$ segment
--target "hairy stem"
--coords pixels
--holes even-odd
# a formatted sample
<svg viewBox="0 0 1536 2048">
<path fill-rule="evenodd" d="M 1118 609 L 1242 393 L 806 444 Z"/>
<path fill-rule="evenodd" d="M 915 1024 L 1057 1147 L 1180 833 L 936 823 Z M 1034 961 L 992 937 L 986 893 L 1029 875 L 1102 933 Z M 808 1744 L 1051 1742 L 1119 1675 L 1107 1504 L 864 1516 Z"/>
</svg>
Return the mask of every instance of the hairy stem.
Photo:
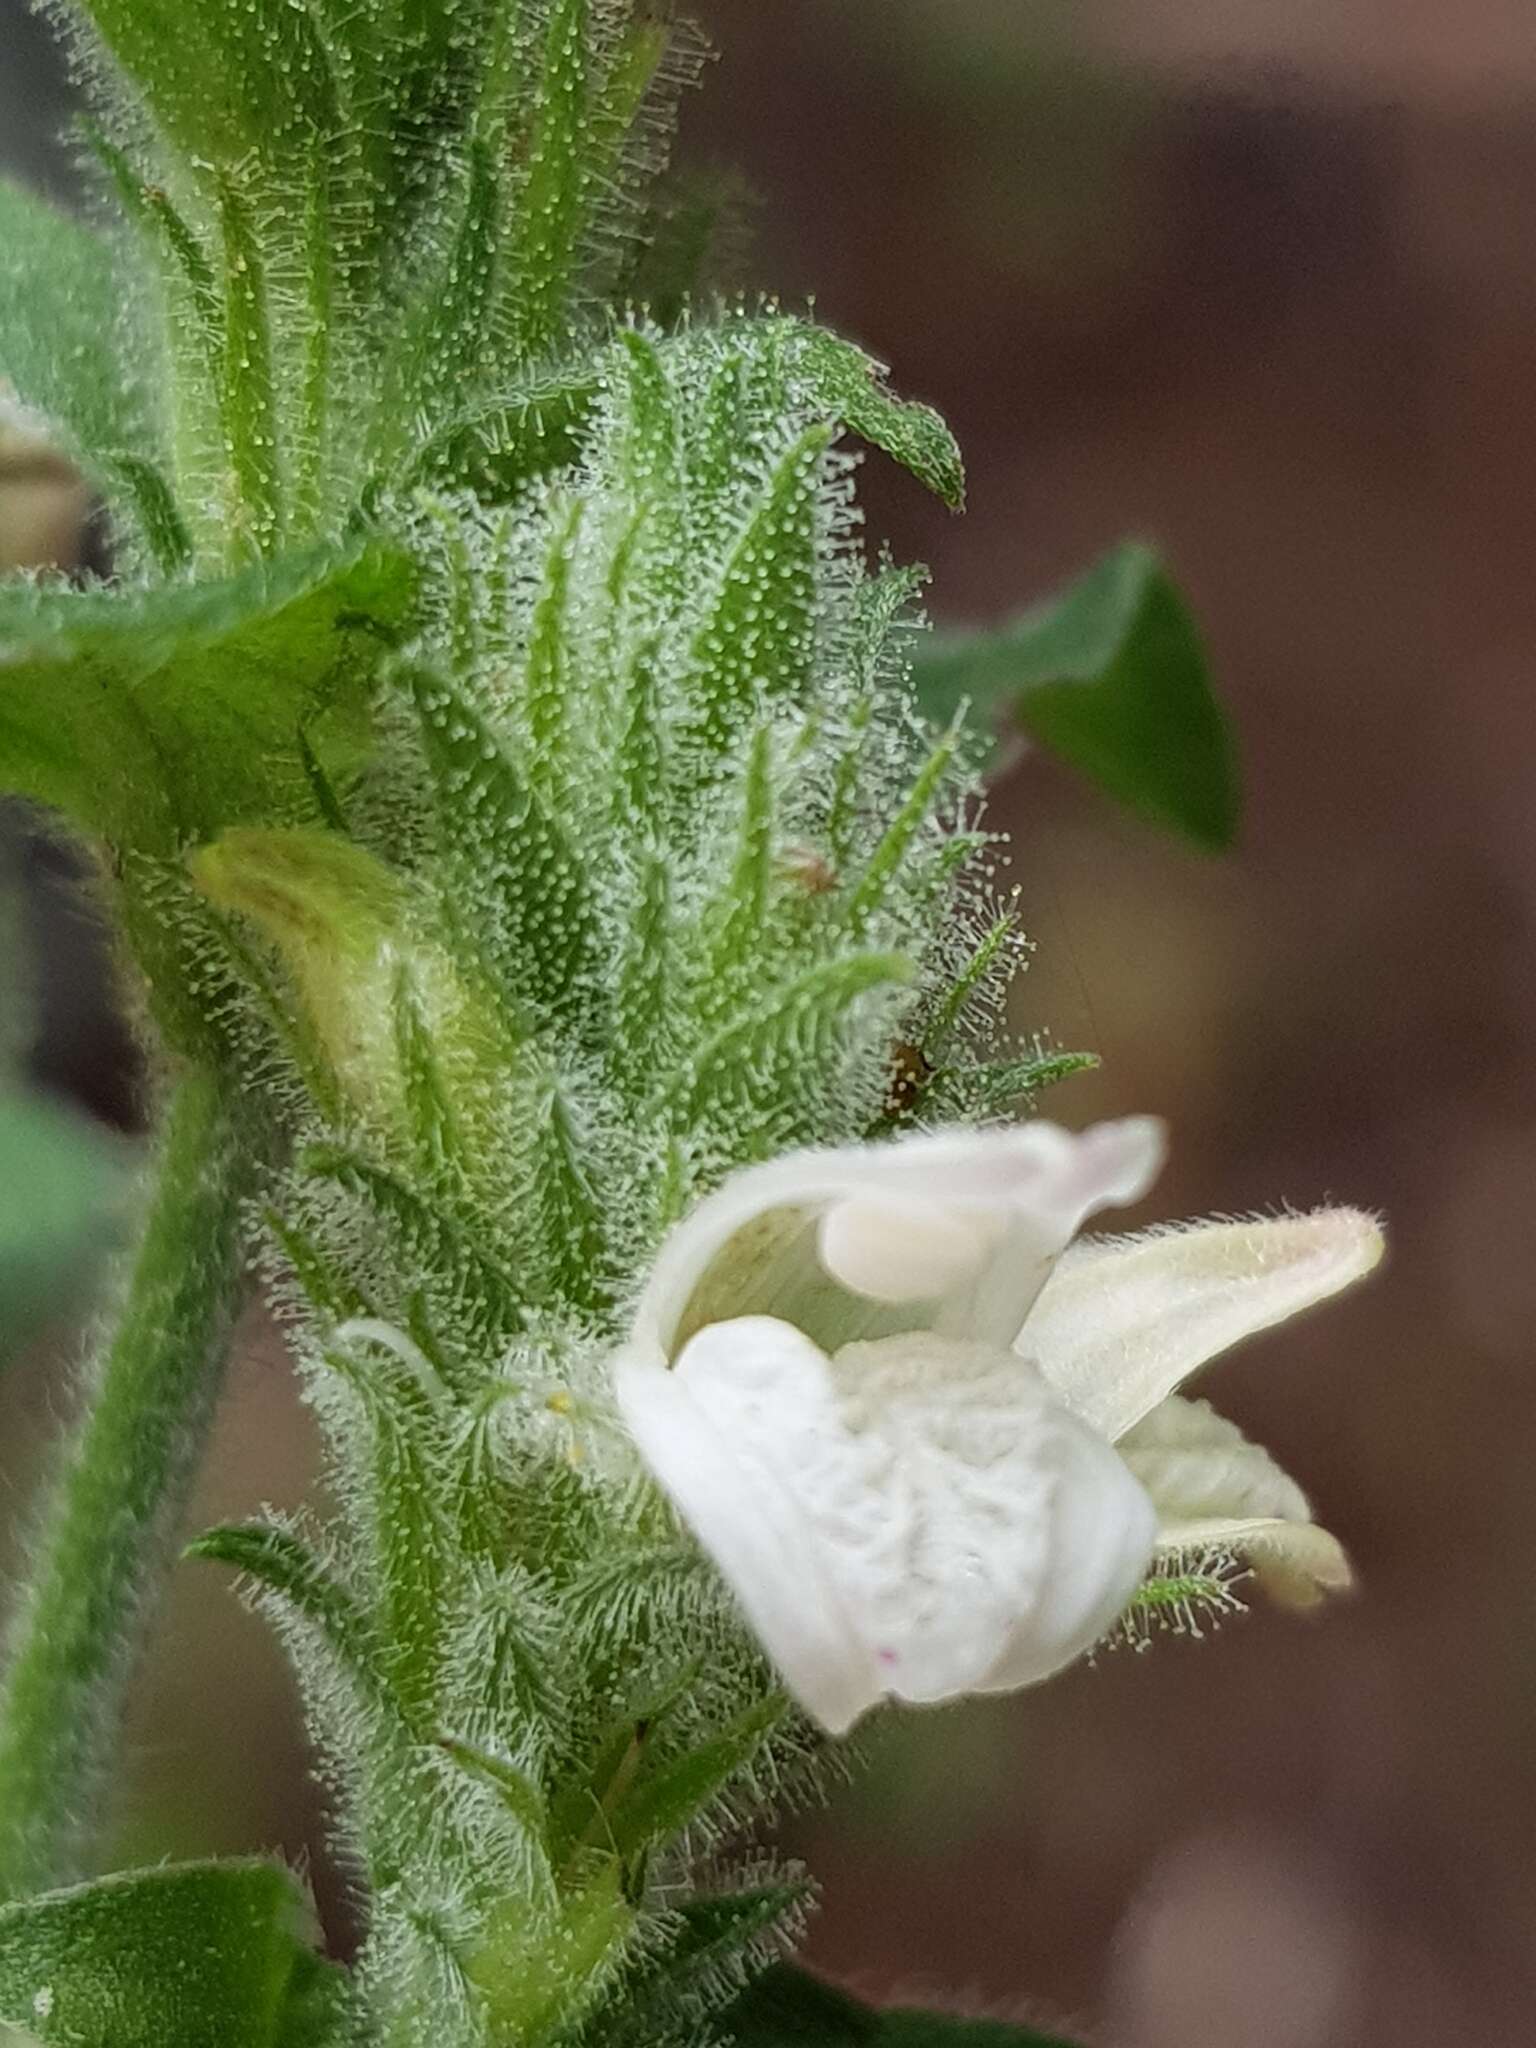
<svg viewBox="0 0 1536 2048">
<path fill-rule="evenodd" d="M 28 1581 L 18 1593 L 0 1702 L 0 1898 L 24 1894 L 77 1877 L 105 1781 L 135 1653 L 164 1577 L 217 1396 L 237 1294 L 239 1211 L 245 1168 L 224 1083 L 198 1071 L 179 1082 L 161 1140 L 152 1199 L 117 1314 L 89 1370 L 85 1409 L 62 1459 Z"/>
</svg>

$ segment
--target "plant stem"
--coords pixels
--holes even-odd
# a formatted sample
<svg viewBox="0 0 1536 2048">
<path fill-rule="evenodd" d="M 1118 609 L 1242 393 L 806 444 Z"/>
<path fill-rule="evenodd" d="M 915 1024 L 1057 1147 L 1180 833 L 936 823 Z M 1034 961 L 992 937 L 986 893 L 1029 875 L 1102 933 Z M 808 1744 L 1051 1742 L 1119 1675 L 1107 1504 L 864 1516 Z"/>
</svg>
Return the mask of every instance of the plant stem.
<svg viewBox="0 0 1536 2048">
<path fill-rule="evenodd" d="M 55 1480 L 29 1579 L 18 1595 L 0 1701 L 0 1898 L 13 1897 L 78 1877 L 106 1781 L 134 1659 L 161 1587 L 219 1391 L 226 1341 L 237 1303 L 240 1200 L 248 1168 L 223 1080 L 203 1070 L 179 1082 L 161 1139 L 149 1209 L 116 1316 L 88 1370 L 86 1404 Z"/>
</svg>

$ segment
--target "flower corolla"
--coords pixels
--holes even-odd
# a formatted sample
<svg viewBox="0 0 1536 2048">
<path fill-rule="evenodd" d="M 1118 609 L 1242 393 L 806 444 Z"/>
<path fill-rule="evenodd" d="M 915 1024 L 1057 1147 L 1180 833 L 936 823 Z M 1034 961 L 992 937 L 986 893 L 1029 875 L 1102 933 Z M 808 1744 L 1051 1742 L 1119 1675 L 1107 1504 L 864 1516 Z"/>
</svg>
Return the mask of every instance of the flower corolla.
<svg viewBox="0 0 1536 2048">
<path fill-rule="evenodd" d="M 1162 1164 L 1162 1126 L 1136 1117 L 1073 1134 L 1048 1122 L 793 1154 L 737 1173 L 674 1229 L 659 1253 L 614 1368 L 619 1410 L 645 1462 L 720 1569 L 791 1691 L 824 1728 L 839 1734 L 885 1696 L 920 1702 L 1020 1687 L 1050 1676 L 1106 1635 L 1155 1561 L 1221 1553 L 1245 1560 L 1276 1595 L 1302 1605 L 1349 1581 L 1342 1547 L 1313 1522 L 1302 1490 L 1229 1422 L 1175 1390 L 1215 1353 L 1341 1289 L 1376 1263 L 1382 1243 L 1375 1221 L 1355 1210 L 1202 1223 L 1122 1238 L 1072 1240 L 1094 1213 L 1140 1199 Z"/>
</svg>

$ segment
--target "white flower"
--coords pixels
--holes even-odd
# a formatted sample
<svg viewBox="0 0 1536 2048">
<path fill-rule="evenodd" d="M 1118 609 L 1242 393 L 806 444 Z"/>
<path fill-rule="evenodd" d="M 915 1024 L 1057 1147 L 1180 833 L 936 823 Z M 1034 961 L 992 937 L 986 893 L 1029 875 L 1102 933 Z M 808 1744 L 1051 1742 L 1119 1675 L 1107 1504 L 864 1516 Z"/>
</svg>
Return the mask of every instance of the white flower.
<svg viewBox="0 0 1536 2048">
<path fill-rule="evenodd" d="M 805 1709 L 835 1734 L 888 1694 L 916 1702 L 1019 1687 L 1049 1676 L 1096 1642 L 1122 1612 L 1154 1557 L 1218 1551 L 1246 1557 L 1274 1591 L 1303 1602 L 1349 1578 L 1340 1546 L 1313 1524 L 1301 1490 L 1229 1423 L 1173 1390 L 1214 1353 L 1340 1289 L 1375 1264 L 1382 1242 L 1371 1220 L 1347 1210 L 1069 1243 L 1089 1215 L 1143 1195 L 1162 1161 L 1161 1126 L 1135 1118 L 1074 1135 L 1047 1123 L 800 1154 L 738 1173 L 675 1230 L 662 1248 L 614 1371 L 619 1406 L 643 1457 L 728 1580 L 758 1635 Z"/>
</svg>

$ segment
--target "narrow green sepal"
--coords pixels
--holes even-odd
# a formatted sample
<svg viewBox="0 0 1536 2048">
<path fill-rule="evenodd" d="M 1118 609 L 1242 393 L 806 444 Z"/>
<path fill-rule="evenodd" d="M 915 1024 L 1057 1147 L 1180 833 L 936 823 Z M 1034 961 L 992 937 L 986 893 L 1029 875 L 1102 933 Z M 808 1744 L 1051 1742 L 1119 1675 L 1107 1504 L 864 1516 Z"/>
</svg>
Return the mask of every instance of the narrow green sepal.
<svg viewBox="0 0 1536 2048">
<path fill-rule="evenodd" d="M 823 458 L 834 436 L 834 429 L 821 424 L 805 430 L 777 459 L 758 503 L 735 545 L 693 645 L 689 697 L 697 706 L 688 734 L 691 746 L 707 763 L 728 749 L 742 726 L 755 718 L 761 701 L 796 703 L 810 678 L 816 643 L 819 486 Z"/>
<path fill-rule="evenodd" d="M 485 503 L 503 503 L 533 480 L 576 461 L 599 390 L 599 378 L 574 363 L 565 369 L 527 374 L 499 388 L 470 408 L 452 413 L 414 449 L 406 465 L 406 481 L 455 486 L 471 490 Z"/>
<path fill-rule="evenodd" d="M 958 727 L 953 725 L 934 748 L 915 781 L 902 806 L 889 823 L 865 869 L 850 891 L 844 914 L 847 929 L 856 937 L 864 932 L 902 868 L 918 834 L 930 820 L 946 792 L 958 745 Z"/>
<path fill-rule="evenodd" d="M 268 1522 L 220 1525 L 203 1532 L 184 1548 L 186 1559 L 228 1565 L 321 1636 L 350 1675 L 371 1689 L 380 1683 L 377 1649 L 363 1609 L 314 1550 L 291 1532 Z"/>
<path fill-rule="evenodd" d="M 800 1141 L 794 1132 L 777 1127 L 781 1118 L 814 1118 L 817 1093 L 838 1061 L 841 1033 L 851 1011 L 868 997 L 908 986 L 916 976 L 912 961 L 892 951 L 851 954 L 813 966 L 777 987 L 707 1040 L 677 1085 L 682 1115 L 707 1127 L 719 1116 L 736 1120 L 738 1129 L 754 1133 L 759 1146 Z M 760 1129 L 758 1118 L 767 1114 L 770 1125 Z"/>
<path fill-rule="evenodd" d="M 786 1696 L 776 1694 L 745 1709 L 723 1728 L 685 1754 L 652 1771 L 640 1773 L 629 1795 L 616 1803 L 609 1816 L 610 1841 L 616 1854 L 631 1857 L 643 1849 L 670 1840 L 702 1817 L 727 1788 L 748 1771 L 774 1729 L 783 1721 L 790 1707 Z"/>
<path fill-rule="evenodd" d="M 340 1187 L 359 1201 L 389 1230 L 414 1268 L 428 1274 L 452 1293 L 455 1308 L 473 1342 L 488 1350 L 525 1326 L 527 1294 L 504 1265 L 437 1204 L 430 1202 L 378 1164 L 343 1145 L 312 1145 L 302 1152 L 297 1163 L 302 1176 Z"/>
<path fill-rule="evenodd" d="M 405 452 L 408 469 L 421 474 L 423 446 L 442 449 L 443 419 L 458 410 L 463 393 L 481 387 L 502 249 L 504 196 L 497 168 L 484 144 L 471 143 L 458 202 L 458 214 L 451 238 L 403 315 L 398 339 L 381 378 L 381 399 L 373 426 L 374 461 L 388 471 Z"/>
<path fill-rule="evenodd" d="M 222 241 L 223 353 L 219 394 L 225 453 L 233 496 L 229 550 L 233 562 L 271 559 L 281 543 L 286 513 L 282 439 L 275 388 L 265 246 L 255 220 L 252 199 L 232 175 L 222 175 L 217 184 Z"/>
<path fill-rule="evenodd" d="M 438 1747 L 472 1777 L 490 1787 L 515 1821 L 541 1844 L 548 1828 L 548 1814 L 541 1789 L 530 1775 L 505 1758 L 497 1757 L 467 1742 L 451 1736 L 440 1736 L 435 1739 Z"/>
<path fill-rule="evenodd" d="M 529 1002 L 556 1014 L 571 1009 L 591 964 L 593 939 L 588 888 L 567 833 L 482 717 L 450 683 L 417 665 L 403 676 L 415 700 L 432 780 L 440 846 L 452 878 L 450 902 L 464 917 L 466 943 L 477 947 L 515 1004 Z"/>
<path fill-rule="evenodd" d="M 235 163 L 251 156 L 280 171 L 292 147 L 306 137 L 336 134 L 341 127 L 336 85 L 325 44 L 311 12 L 272 0 L 200 0 L 194 29 L 180 0 L 89 0 L 82 8 L 110 56 L 147 103 L 161 129 L 187 158 L 206 168 L 209 163 Z"/>
<path fill-rule="evenodd" d="M 1100 1063 L 1098 1057 L 1090 1052 L 1043 1052 L 987 1063 L 971 1068 L 958 1067 L 944 1072 L 973 1089 L 991 1107 L 1000 1109 L 1033 1096 L 1079 1073 L 1095 1071 Z"/>
<path fill-rule="evenodd" d="M 516 203 L 517 228 L 509 257 L 509 318 L 513 326 L 516 361 L 544 355 L 561 337 L 589 202 L 592 143 L 587 128 L 594 51 L 588 21 L 590 0 L 553 0 L 544 40 L 542 73 L 537 93 L 537 121 L 529 147 L 525 178 Z"/>
</svg>

